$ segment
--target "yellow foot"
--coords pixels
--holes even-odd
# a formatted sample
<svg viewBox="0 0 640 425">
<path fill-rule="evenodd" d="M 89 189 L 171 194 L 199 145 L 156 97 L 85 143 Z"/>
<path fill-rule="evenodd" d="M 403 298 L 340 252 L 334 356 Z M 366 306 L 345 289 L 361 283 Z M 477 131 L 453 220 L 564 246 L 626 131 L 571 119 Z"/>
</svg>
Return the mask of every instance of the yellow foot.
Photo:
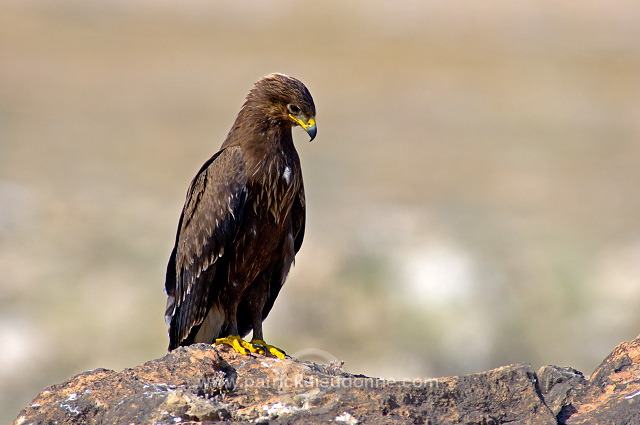
<svg viewBox="0 0 640 425">
<path fill-rule="evenodd" d="M 244 355 L 251 353 L 264 354 L 264 350 L 261 346 L 255 345 L 244 340 L 240 336 L 234 335 L 230 335 L 223 338 L 219 338 L 215 340 L 215 345 L 221 344 L 225 344 L 230 346 L 237 352 Z"/>
<path fill-rule="evenodd" d="M 253 339 L 251 342 L 254 346 L 258 346 L 262 350 L 261 354 L 269 353 L 269 354 L 280 359 L 284 359 L 288 357 L 286 353 L 282 350 L 274 346 L 268 344 L 262 340 Z"/>
</svg>

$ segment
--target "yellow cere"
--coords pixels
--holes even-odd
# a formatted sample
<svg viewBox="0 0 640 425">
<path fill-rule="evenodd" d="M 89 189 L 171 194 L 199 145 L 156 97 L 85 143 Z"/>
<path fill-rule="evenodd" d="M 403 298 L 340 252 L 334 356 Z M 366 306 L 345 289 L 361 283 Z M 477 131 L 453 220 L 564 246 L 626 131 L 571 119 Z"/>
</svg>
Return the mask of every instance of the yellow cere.
<svg viewBox="0 0 640 425">
<path fill-rule="evenodd" d="M 314 118 L 310 118 L 307 123 L 304 123 L 303 121 L 296 117 L 291 114 L 289 114 L 289 117 L 296 122 L 304 129 L 316 125 L 315 120 Z"/>
</svg>

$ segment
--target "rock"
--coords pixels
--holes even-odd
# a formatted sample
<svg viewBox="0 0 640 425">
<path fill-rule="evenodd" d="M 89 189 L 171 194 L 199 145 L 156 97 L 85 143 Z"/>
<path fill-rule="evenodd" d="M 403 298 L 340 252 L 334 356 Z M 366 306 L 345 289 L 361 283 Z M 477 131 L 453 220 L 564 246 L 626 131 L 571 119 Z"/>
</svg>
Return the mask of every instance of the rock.
<svg viewBox="0 0 640 425">
<path fill-rule="evenodd" d="M 588 383 L 581 372 L 571 368 L 554 366 L 543 366 L 537 373 L 539 384 L 538 384 L 545 403 L 557 417 L 567 406 L 572 406 L 577 395 L 582 393 L 582 391 Z"/>
<path fill-rule="evenodd" d="M 283 360 L 260 356 L 254 357 L 239 355 L 227 347 L 202 344 L 179 348 L 161 358 L 118 372 L 102 369 L 82 373 L 62 383 L 46 388 L 21 412 L 14 424 L 56 423 L 61 424 L 148 423 L 160 424 L 241 422 L 263 424 L 482 424 L 486 425 L 511 424 L 523 425 L 568 424 L 640 424 L 640 338 L 618 346 L 588 381 L 576 369 L 545 366 L 536 373 L 526 364 L 511 365 L 472 375 L 408 381 L 394 381 L 349 374 L 342 371 L 339 362 L 323 365 L 290 359 Z"/>
<path fill-rule="evenodd" d="M 640 424 L 640 336 L 632 341 L 619 344 L 595 371 L 590 378 L 589 385 L 583 388 L 574 401 L 566 406 L 558 419 L 559 423 L 565 425 L 585 425 L 589 424 L 598 425 L 631 425 Z"/>
</svg>

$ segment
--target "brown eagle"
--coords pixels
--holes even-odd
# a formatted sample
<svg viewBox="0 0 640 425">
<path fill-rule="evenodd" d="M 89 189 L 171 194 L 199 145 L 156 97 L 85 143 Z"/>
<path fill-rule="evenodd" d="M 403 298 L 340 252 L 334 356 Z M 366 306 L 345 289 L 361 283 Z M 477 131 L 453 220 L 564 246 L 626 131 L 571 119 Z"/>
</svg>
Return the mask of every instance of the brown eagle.
<svg viewBox="0 0 640 425">
<path fill-rule="evenodd" d="M 206 161 L 190 185 L 179 221 L 175 244 L 167 267 L 165 289 L 168 296 L 165 316 L 169 329 L 169 350 L 198 342 L 228 344 L 243 355 L 249 352 L 274 355 L 283 359 L 285 352 L 264 342 L 262 323 L 270 311 L 302 244 L 305 226 L 305 198 L 299 157 L 293 143 L 291 127 L 299 125 L 314 139 L 316 134 L 315 107 L 311 94 L 301 81 L 282 74 L 270 74 L 258 80 L 248 95 L 220 150 Z M 251 343 L 241 339 L 251 331 L 254 335 Z"/>
</svg>

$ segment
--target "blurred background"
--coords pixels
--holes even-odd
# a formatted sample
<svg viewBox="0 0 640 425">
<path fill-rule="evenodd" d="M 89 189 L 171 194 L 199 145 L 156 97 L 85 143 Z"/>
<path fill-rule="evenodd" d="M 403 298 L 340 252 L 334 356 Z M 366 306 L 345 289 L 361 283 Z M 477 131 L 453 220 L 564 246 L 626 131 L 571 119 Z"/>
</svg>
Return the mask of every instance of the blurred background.
<svg viewBox="0 0 640 425">
<path fill-rule="evenodd" d="M 319 134 L 312 144 L 301 129 L 293 131 L 303 165 L 308 203 L 307 234 L 295 268 L 265 324 L 266 340 L 292 353 L 315 347 L 343 360 L 348 372 L 395 379 L 467 374 L 517 362 L 572 366 L 589 375 L 616 344 L 640 334 L 640 3 L 631 1 L 416 1 L 328 1 L 303 4 L 290 0 L 237 2 L 73 0 L 0 0 L 0 421 L 10 421 L 44 387 L 98 366 L 118 370 L 164 355 L 168 341 L 164 321 L 164 274 L 188 184 L 203 162 L 218 149 L 255 79 L 278 70 L 304 80 L 317 102 Z"/>
</svg>

